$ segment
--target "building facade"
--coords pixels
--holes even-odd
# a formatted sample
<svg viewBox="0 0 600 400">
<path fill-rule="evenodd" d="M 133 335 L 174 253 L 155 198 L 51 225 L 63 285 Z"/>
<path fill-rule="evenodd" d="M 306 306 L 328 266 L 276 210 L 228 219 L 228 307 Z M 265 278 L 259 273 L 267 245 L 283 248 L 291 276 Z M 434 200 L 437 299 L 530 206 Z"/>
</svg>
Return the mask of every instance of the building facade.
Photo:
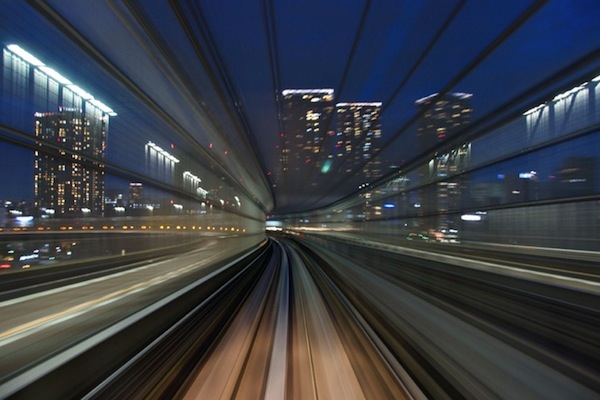
<svg viewBox="0 0 600 400">
<path fill-rule="evenodd" d="M 343 169 L 347 173 L 356 172 L 360 168 L 360 173 L 365 182 L 369 182 L 382 176 L 382 169 L 380 159 L 372 156 L 380 150 L 381 142 L 381 102 L 357 102 L 355 103 L 337 103 L 336 108 L 337 123 L 336 140 L 334 151 L 330 157 L 334 159 L 334 163 L 343 163 Z"/>
<path fill-rule="evenodd" d="M 37 149 L 34 154 L 34 206 L 41 211 L 54 210 L 50 212 L 60 215 L 78 215 L 85 214 L 100 215 L 104 212 L 105 168 L 104 164 L 108 123 L 108 117 L 99 110 L 90 105 L 87 110 L 60 108 L 58 112 L 35 113 L 35 133 Z M 54 145 L 58 145 L 60 150 L 56 150 Z"/>
<path fill-rule="evenodd" d="M 453 217 L 448 216 L 452 211 L 459 209 L 465 193 L 467 184 L 462 176 L 454 176 L 469 167 L 471 154 L 471 143 L 463 143 L 442 154 L 435 155 L 429 162 L 428 167 L 421 177 L 423 183 L 431 183 L 436 186 L 435 190 L 425 190 L 426 194 L 421 197 L 420 210 L 423 215 L 434 215 L 429 220 L 429 229 L 445 234 L 456 225 Z M 419 116 L 417 123 L 417 140 L 420 153 L 425 153 L 447 140 L 454 137 L 471 122 L 472 109 L 470 105 L 472 94 L 462 93 L 449 93 L 442 95 L 437 93 L 415 101 Z"/>
<path fill-rule="evenodd" d="M 298 177 L 311 172 L 313 168 L 321 169 L 329 153 L 328 144 L 329 133 L 327 132 L 334 108 L 334 89 L 288 89 L 282 91 L 283 101 L 283 128 L 281 146 L 281 155 L 280 159 L 282 172 L 284 177 L 291 175 Z"/>
</svg>

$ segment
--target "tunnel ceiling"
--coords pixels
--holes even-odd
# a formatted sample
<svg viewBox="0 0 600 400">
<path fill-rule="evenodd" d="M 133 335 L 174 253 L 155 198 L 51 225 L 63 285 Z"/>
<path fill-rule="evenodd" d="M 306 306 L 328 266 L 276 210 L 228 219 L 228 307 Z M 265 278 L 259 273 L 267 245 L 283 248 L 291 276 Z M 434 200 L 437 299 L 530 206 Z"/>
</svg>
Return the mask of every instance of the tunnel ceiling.
<svg viewBox="0 0 600 400">
<path fill-rule="evenodd" d="M 92 60 L 105 73 L 90 83 L 119 113 L 121 120 L 144 117 L 121 93 L 134 93 L 158 113 L 179 126 L 178 140 L 206 150 L 196 156 L 219 164 L 269 211 L 284 213 L 314 209 L 330 204 L 443 149 L 440 140 L 425 147 L 417 139 L 417 127 L 424 111 L 417 101 L 439 92 L 468 94 L 469 122 L 447 140 L 464 141 L 494 122 L 521 113 L 576 81 L 597 73 L 600 30 L 600 3 L 594 0 L 566 1 L 358 1 L 350 0 L 258 1 L 56 0 L 46 1 L 20 2 L 23 18 L 32 18 L 30 37 L 4 38 L 21 40 L 73 75 L 90 82 L 83 59 Z M 292 113 L 283 91 L 291 89 L 333 89 L 327 112 L 323 112 L 323 95 L 314 101 L 315 108 Z M 347 133 L 337 112 L 350 103 L 379 104 L 379 109 L 357 117 L 368 125 L 358 130 L 354 121 Z M 311 125 L 311 131 L 295 129 L 292 120 L 299 115 L 318 119 L 320 126 Z M 60 34 L 40 38 L 41 24 L 53 25 Z M 379 114 L 378 121 L 367 119 L 375 112 Z M 282 163 L 282 154 L 288 154 L 287 163 Z"/>
</svg>

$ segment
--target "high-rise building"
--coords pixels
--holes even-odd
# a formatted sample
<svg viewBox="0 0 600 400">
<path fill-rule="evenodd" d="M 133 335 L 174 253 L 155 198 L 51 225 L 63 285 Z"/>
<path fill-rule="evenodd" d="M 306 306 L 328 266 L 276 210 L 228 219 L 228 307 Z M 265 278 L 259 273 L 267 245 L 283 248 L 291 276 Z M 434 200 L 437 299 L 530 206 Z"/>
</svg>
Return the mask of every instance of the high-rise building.
<svg viewBox="0 0 600 400">
<path fill-rule="evenodd" d="M 424 183 L 437 181 L 435 189 L 427 189 L 421 200 L 421 209 L 423 214 L 428 213 L 439 214 L 430 228 L 442 232 L 453 227 L 453 218 L 446 214 L 459 208 L 466 185 L 463 178 L 454 176 L 464 170 L 470 164 L 470 143 L 463 143 L 442 154 L 438 154 L 430 160 L 427 171 L 422 177 Z M 420 117 L 417 122 L 417 138 L 420 152 L 424 153 L 439 144 L 453 137 L 470 123 L 472 111 L 470 103 L 473 94 L 461 93 L 448 93 L 442 96 L 437 93 L 415 101 Z"/>
<path fill-rule="evenodd" d="M 104 165 L 108 124 L 108 116 L 96 107 L 88 105 L 86 110 L 61 108 L 57 112 L 35 113 L 35 135 L 38 148 L 35 152 L 34 191 L 34 206 L 39 209 L 53 210 L 55 214 L 69 215 L 90 214 L 101 215 L 104 209 L 104 192 L 105 188 Z M 58 144 L 62 150 L 54 150 L 47 145 Z"/>
<path fill-rule="evenodd" d="M 470 100 L 473 94 L 461 93 L 448 93 L 440 96 L 438 92 L 429 96 L 419 99 L 415 103 L 421 116 L 417 122 L 417 135 L 419 146 L 419 150 L 423 152 L 444 141 L 450 138 L 470 123 L 472 111 L 470 104 Z"/>
<path fill-rule="evenodd" d="M 287 89 L 282 91 L 283 101 L 283 127 L 280 159 L 283 176 L 288 179 L 291 175 L 297 179 L 304 174 L 309 174 L 313 168 L 320 169 L 329 152 L 326 143 L 328 124 L 330 123 L 334 106 L 334 89 Z"/>
<path fill-rule="evenodd" d="M 381 133 L 381 102 L 357 102 L 355 103 L 340 103 L 336 104 L 337 124 L 336 141 L 334 150 L 330 156 L 334 163 L 342 163 L 347 174 L 362 166 L 361 172 L 363 180 L 368 181 L 381 177 L 382 173 L 380 158 L 371 156 L 380 149 Z"/>
</svg>

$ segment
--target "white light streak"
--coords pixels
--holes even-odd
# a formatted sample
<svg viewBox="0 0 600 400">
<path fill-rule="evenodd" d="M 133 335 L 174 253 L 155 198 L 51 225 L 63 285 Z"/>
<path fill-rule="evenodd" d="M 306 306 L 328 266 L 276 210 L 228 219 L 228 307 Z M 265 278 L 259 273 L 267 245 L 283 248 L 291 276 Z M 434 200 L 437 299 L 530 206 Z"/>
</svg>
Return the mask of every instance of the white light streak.
<svg viewBox="0 0 600 400">
<path fill-rule="evenodd" d="M 380 107 L 382 106 L 382 102 L 355 102 L 353 103 L 338 103 L 337 102 L 336 107 L 350 107 L 354 106 L 359 107 Z"/>
<path fill-rule="evenodd" d="M 472 97 L 473 95 L 468 93 L 456 92 L 451 92 L 446 94 L 448 96 L 454 97 L 458 99 L 466 99 Z M 416 104 L 421 104 L 433 99 L 439 96 L 439 93 L 435 93 L 428 96 L 422 98 L 415 101 Z"/>
<path fill-rule="evenodd" d="M 70 85 L 73 83 L 72 82 L 53 69 L 49 67 L 45 66 L 40 66 L 39 69 L 47 75 L 55 80 L 59 83 L 65 85 Z"/>
<path fill-rule="evenodd" d="M 329 94 L 329 95 L 334 93 L 334 89 L 286 89 L 282 91 L 282 95 L 287 96 L 287 95 L 300 94 Z"/>
<path fill-rule="evenodd" d="M 522 114 L 525 116 L 535 113 L 542 110 L 546 107 L 546 103 L 543 103 L 539 105 L 528 110 L 524 113 Z"/>
<path fill-rule="evenodd" d="M 90 104 L 91 104 L 97 107 L 101 110 L 109 115 L 114 116 L 118 115 L 110 108 L 103 103 L 93 98 L 89 100 Z"/>
<path fill-rule="evenodd" d="M 66 87 L 70 88 L 69 89 L 78 95 L 84 100 L 89 100 L 93 99 L 93 96 L 89 93 L 79 87 L 75 85 L 70 85 Z"/>
<path fill-rule="evenodd" d="M 28 52 L 23 49 L 19 46 L 15 44 L 12 44 L 7 46 L 8 51 L 9 50 L 16 55 L 21 58 L 35 67 L 39 67 L 44 66 L 44 63 Z"/>
<path fill-rule="evenodd" d="M 200 178 L 197 176 L 193 174 L 189 171 L 185 171 L 182 176 L 196 182 L 202 182 Z"/>
<path fill-rule="evenodd" d="M 55 70 L 47 66 L 40 60 L 16 44 L 12 44 L 5 47 L 11 52 L 38 69 L 49 77 L 55 80 L 60 84 L 64 85 L 83 99 L 83 100 L 88 101 L 102 111 L 110 116 L 117 116 L 116 112 L 106 105 L 98 100 L 94 99 L 93 95 L 92 95 L 78 86 L 74 85 L 70 80 Z"/>
<path fill-rule="evenodd" d="M 179 163 L 179 160 L 175 157 L 171 155 L 171 154 L 164 150 L 160 147 L 152 142 L 148 142 L 147 145 L 148 146 L 164 156 L 172 161 L 176 163 Z"/>
<path fill-rule="evenodd" d="M 558 101 L 566 98 L 577 93 L 585 88 L 585 84 L 582 84 L 564 92 L 555 96 L 553 100 L 554 101 Z"/>
</svg>

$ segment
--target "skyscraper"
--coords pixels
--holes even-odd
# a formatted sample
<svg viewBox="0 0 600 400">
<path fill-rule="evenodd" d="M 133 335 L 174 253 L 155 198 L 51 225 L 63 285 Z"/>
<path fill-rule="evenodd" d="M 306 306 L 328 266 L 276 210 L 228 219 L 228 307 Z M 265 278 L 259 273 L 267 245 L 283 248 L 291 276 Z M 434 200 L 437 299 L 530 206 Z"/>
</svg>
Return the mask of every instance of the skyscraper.
<svg viewBox="0 0 600 400">
<path fill-rule="evenodd" d="M 381 131 L 381 102 L 357 102 L 355 103 L 340 103 L 336 104 L 337 126 L 336 141 L 334 151 L 330 157 L 334 159 L 334 163 L 339 161 L 344 162 L 344 170 L 349 173 L 362 166 L 361 175 L 366 182 L 381 177 L 381 163 L 378 157 L 372 159 L 372 155 L 380 149 Z"/>
<path fill-rule="evenodd" d="M 108 120 L 108 116 L 95 107 L 88 105 L 86 110 L 61 108 L 57 112 L 35 113 L 35 135 L 38 148 L 35 152 L 34 191 L 34 206 L 39 209 L 51 209 L 57 214 L 70 214 L 74 215 L 90 213 L 100 215 L 104 209 L 104 192 L 105 188 L 104 165 Z M 47 145 L 51 143 L 57 144 L 64 150 L 54 151 Z"/>
<path fill-rule="evenodd" d="M 420 99 L 415 102 L 419 113 L 423 113 L 417 122 L 417 135 L 419 146 L 419 151 L 423 152 L 444 141 L 450 138 L 470 123 L 472 111 L 470 104 L 470 100 L 473 94 L 461 93 L 447 93 L 441 96 L 437 93 Z"/>
<path fill-rule="evenodd" d="M 309 174 L 313 168 L 320 169 L 324 161 L 322 156 L 327 152 L 326 143 L 328 125 L 331 119 L 334 106 L 334 89 L 287 89 L 282 91 L 283 99 L 283 126 L 281 152 L 281 166 L 283 175 L 289 179 L 290 175 L 296 180 L 304 174 Z"/>
<path fill-rule="evenodd" d="M 427 189 L 421 199 L 421 209 L 423 214 L 432 213 L 439 215 L 432 220 L 430 228 L 443 232 L 453 226 L 453 219 L 448 213 L 460 206 L 461 197 L 465 190 L 466 183 L 463 178 L 454 176 L 464 170 L 470 164 L 470 143 L 462 143 L 443 154 L 439 154 L 430 160 L 427 172 L 421 177 L 424 183 L 436 181 L 435 188 Z M 426 152 L 441 143 L 453 137 L 470 123 L 472 111 L 470 104 L 472 94 L 462 93 L 448 93 L 442 96 L 437 93 L 416 101 L 415 103 L 421 116 L 417 122 L 417 138 L 420 152 Z"/>
</svg>

